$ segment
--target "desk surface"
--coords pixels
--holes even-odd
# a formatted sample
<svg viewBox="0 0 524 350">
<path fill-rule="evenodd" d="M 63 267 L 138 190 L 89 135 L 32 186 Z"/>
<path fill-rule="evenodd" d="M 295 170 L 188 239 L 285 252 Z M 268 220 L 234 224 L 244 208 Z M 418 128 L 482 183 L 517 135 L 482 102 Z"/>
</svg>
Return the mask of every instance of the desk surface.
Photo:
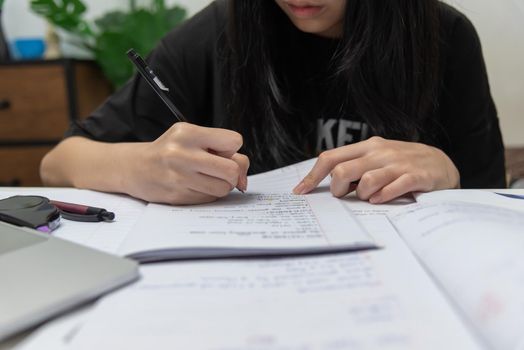
<svg viewBox="0 0 524 350">
<path fill-rule="evenodd" d="M 437 292 L 433 282 L 423 270 L 402 240 L 396 235 L 392 227 L 382 215 L 399 205 L 372 206 L 363 202 L 355 204 L 354 211 L 359 213 L 363 224 L 378 242 L 388 248 L 374 252 L 364 252 L 352 257 L 363 258 L 381 273 L 382 283 L 388 285 L 390 295 L 395 295 L 397 302 L 409 310 L 408 314 L 415 315 L 422 318 L 429 317 L 428 323 L 446 320 L 443 332 L 460 337 L 456 326 L 462 322 L 449 308 L 448 300 Z M 57 236 L 82 244 L 109 252 L 116 252 L 126 235 L 139 218 L 146 206 L 144 202 L 121 195 L 115 195 L 75 189 L 33 188 L 0 188 L 0 199 L 15 194 L 33 194 L 42 195 L 57 200 L 81 203 L 107 208 L 118 214 L 115 223 L 76 223 L 64 221 L 62 227 L 56 232 Z M 77 317 L 73 315 L 51 322 L 35 331 L 24 334 L 0 344 L 0 350 L 15 349 L 29 349 L 43 347 L 52 344 L 53 348 L 61 342 L 55 338 L 64 336 L 63 332 L 68 331 L 91 311 L 87 311 Z M 167 264 L 142 268 L 143 272 L 146 276 L 155 276 L 159 269 L 187 269 L 191 271 L 191 263 L 185 264 Z M 235 263 L 218 263 L 197 263 L 201 266 L 207 266 L 209 271 L 216 270 L 220 266 L 230 266 Z M 465 350 L 476 342 L 460 334 Z M 497 192 L 506 192 L 524 194 L 524 190 L 501 190 Z M 418 281 L 419 285 L 413 290 L 412 280 Z M 438 334 L 427 334 L 428 340 Z"/>
</svg>

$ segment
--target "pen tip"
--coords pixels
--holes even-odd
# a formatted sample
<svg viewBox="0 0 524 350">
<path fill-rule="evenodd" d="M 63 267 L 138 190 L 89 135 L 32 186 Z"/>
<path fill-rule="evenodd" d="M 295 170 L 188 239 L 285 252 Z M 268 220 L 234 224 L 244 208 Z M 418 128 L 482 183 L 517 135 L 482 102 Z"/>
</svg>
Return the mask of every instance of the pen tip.
<svg viewBox="0 0 524 350">
<path fill-rule="evenodd" d="M 106 212 L 101 213 L 100 216 L 104 221 L 110 221 L 114 220 L 115 216 L 116 215 L 112 212 L 104 211 Z"/>
</svg>

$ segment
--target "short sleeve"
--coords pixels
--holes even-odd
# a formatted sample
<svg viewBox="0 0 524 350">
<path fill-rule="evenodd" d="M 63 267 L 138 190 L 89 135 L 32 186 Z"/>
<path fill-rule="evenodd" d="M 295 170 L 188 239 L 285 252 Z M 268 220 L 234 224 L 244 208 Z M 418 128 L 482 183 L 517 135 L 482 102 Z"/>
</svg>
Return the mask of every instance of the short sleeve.
<svg viewBox="0 0 524 350">
<path fill-rule="evenodd" d="M 146 59 L 150 67 L 169 89 L 169 96 L 177 107 L 190 122 L 201 125 L 209 125 L 213 123 L 213 91 L 208 86 L 214 86 L 216 66 L 215 62 L 217 40 L 223 23 L 217 3 L 213 3 L 166 35 Z M 177 121 L 167 107 L 143 78 L 136 74 L 133 78 L 109 98 L 85 120 L 73 123 L 66 136 L 82 136 L 103 142 L 122 142 L 151 141 L 157 138 Z"/>
<path fill-rule="evenodd" d="M 439 113 L 445 138 L 444 150 L 454 162 L 460 172 L 462 188 L 500 188 L 505 187 L 504 151 L 497 113 L 490 91 L 488 78 L 479 38 L 471 22 L 457 11 L 450 9 L 444 11 L 453 11 L 454 21 L 451 23 L 444 21 L 444 25 L 448 24 L 447 33 L 444 39 L 444 52 L 443 79 L 442 92 L 439 105 Z"/>
</svg>

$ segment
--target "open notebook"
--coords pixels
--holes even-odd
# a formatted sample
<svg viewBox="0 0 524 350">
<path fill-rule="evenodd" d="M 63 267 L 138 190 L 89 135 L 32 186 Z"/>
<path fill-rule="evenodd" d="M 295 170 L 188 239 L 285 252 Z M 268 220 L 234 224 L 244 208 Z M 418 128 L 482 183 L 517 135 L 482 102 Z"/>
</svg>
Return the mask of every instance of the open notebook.
<svg viewBox="0 0 524 350">
<path fill-rule="evenodd" d="M 190 206 L 176 206 L 149 204 L 144 213 L 130 233 L 119 250 L 121 254 L 142 262 L 149 262 L 185 259 L 254 256 L 297 255 L 340 252 L 377 248 L 376 244 L 342 201 L 333 198 L 324 182 L 314 193 L 307 196 L 301 196 L 290 194 L 292 189 L 310 169 L 312 162 L 308 161 L 279 172 L 271 172 L 250 177 L 250 182 L 247 193 L 233 192 L 227 197 L 214 203 Z M 274 180 L 279 179 L 277 187 Z"/>
<path fill-rule="evenodd" d="M 522 332 L 524 321 L 524 199 L 485 191 L 451 190 L 416 195 L 417 203 L 402 206 L 388 213 L 388 219 L 434 283 L 439 293 L 450 301 L 450 309 L 460 318 L 465 319 L 464 331 L 477 340 L 479 348 L 524 350 L 524 336 Z M 357 206 L 347 200 L 336 200 L 327 192 L 326 183 L 314 194 L 301 197 L 289 195 L 289 191 L 311 168 L 311 161 L 250 177 L 250 195 L 237 194 L 220 203 L 194 208 L 171 208 L 160 206 L 152 206 L 146 210 L 146 219 L 165 224 L 165 218 L 172 210 L 171 225 L 178 230 L 186 228 L 191 240 L 183 245 L 203 248 L 207 246 L 226 247 L 218 254 L 229 255 L 234 242 L 237 247 L 262 247 L 283 252 L 294 246 L 299 250 L 330 249 L 339 245 L 344 248 L 373 246 L 373 240 L 365 232 L 354 215 L 348 215 Z M 147 230 L 146 226 L 137 225 L 124 245 L 124 252 L 129 253 L 147 247 L 144 254 L 130 254 L 145 260 L 155 259 L 163 254 L 173 254 L 175 250 L 163 250 L 157 248 L 177 246 L 174 240 L 161 240 L 167 236 L 156 230 L 148 235 L 150 242 L 137 238 L 139 233 L 136 229 Z M 258 216 L 236 216 L 235 212 L 243 213 L 246 209 L 255 213 L 261 208 L 263 223 L 298 225 L 289 231 L 307 228 L 311 233 L 304 236 L 284 235 L 277 229 L 274 235 L 250 235 Z M 227 228 L 230 234 L 212 234 Z M 319 226 L 326 229 L 322 234 L 315 233 Z"/>
<path fill-rule="evenodd" d="M 287 258 L 185 262 L 149 265 L 142 268 L 143 278 L 141 282 L 102 301 L 86 319 L 83 326 L 70 342 L 73 349 L 90 349 L 104 347 L 134 349 L 153 347 L 157 349 L 183 348 L 200 349 L 351 349 L 432 350 L 449 349 L 472 350 L 524 350 L 524 230 L 524 200 L 475 191 L 446 191 L 417 196 L 418 203 L 404 205 L 374 206 L 348 198 L 344 203 L 385 249 L 345 254 Z"/>
<path fill-rule="evenodd" d="M 337 349 L 426 350 L 461 349 L 524 350 L 524 298 L 524 200 L 483 191 L 456 190 L 417 195 L 414 205 L 403 201 L 376 206 L 348 197 L 340 202 L 382 248 L 349 253 L 291 257 L 275 259 L 248 259 L 187 261 L 165 264 L 149 264 L 141 267 L 142 280 L 132 286 L 107 298 L 80 319 L 49 325 L 22 349 L 27 350 L 46 348 L 65 349 L 125 348 L 129 350 L 146 348 L 165 349 Z M 291 183 L 312 165 L 305 163 L 250 177 L 250 192 L 288 193 Z"/>
<path fill-rule="evenodd" d="M 389 218 L 426 270 L 456 306 L 456 312 L 465 316 L 479 340 L 489 349 L 512 350 L 524 350 L 524 196 L 508 196 L 494 192 L 467 191 L 443 191 L 419 195 L 416 204 L 410 205 L 390 214 Z"/>
</svg>

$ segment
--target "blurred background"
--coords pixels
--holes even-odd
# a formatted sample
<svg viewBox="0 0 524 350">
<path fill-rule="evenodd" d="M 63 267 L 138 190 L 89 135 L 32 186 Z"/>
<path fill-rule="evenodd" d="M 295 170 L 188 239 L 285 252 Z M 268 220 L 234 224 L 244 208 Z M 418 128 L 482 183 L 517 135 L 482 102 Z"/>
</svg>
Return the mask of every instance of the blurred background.
<svg viewBox="0 0 524 350">
<path fill-rule="evenodd" d="M 121 50 L 106 43 L 121 42 L 123 47 L 138 46 L 139 51 L 145 56 L 149 48 L 136 40 L 149 41 L 159 33 L 136 33 L 132 38 L 124 32 L 115 40 L 115 25 L 127 26 L 128 31 L 136 31 L 132 26 L 140 26 L 140 20 L 151 18 L 167 18 L 164 27 L 175 26 L 184 19 L 194 14 L 212 1 L 204 0 L 81 0 L 86 7 L 82 9 L 77 0 L 67 0 L 80 12 L 72 14 L 71 21 L 65 24 L 71 30 L 65 30 L 49 24 L 43 17 L 52 17 L 49 7 L 50 0 L 31 0 L 0 0 L 2 10 L 1 23 L 5 44 L 0 42 L 0 84 L 0 158 L 7 167 L 3 166 L 0 175 L 0 185 L 38 185 L 37 164 L 42 155 L 57 142 L 71 119 L 82 117 L 98 104 L 117 86 L 123 82 L 131 67 L 115 61 L 115 57 L 121 58 L 122 53 L 114 54 L 111 50 Z M 481 38 L 493 95 L 498 109 L 504 141 L 507 148 L 508 181 L 514 182 L 524 174 L 524 0 L 446 0 L 467 15 L 475 25 Z M 128 16 L 130 6 L 148 13 L 132 19 Z M 97 28 L 111 32 L 107 35 L 93 34 Z M 39 82 L 51 84 L 48 88 L 33 88 Z M 56 131 L 49 133 L 43 133 L 52 122 Z M 82 40 L 75 39 L 71 32 L 81 33 Z M 7 60 L 5 47 L 9 47 L 10 61 Z M 45 54 L 50 59 L 45 62 L 39 57 Z M 12 126 L 13 120 L 17 120 L 19 125 Z M 93 57 L 99 64 L 91 64 Z M 93 27 L 86 29 L 85 22 Z"/>
</svg>

